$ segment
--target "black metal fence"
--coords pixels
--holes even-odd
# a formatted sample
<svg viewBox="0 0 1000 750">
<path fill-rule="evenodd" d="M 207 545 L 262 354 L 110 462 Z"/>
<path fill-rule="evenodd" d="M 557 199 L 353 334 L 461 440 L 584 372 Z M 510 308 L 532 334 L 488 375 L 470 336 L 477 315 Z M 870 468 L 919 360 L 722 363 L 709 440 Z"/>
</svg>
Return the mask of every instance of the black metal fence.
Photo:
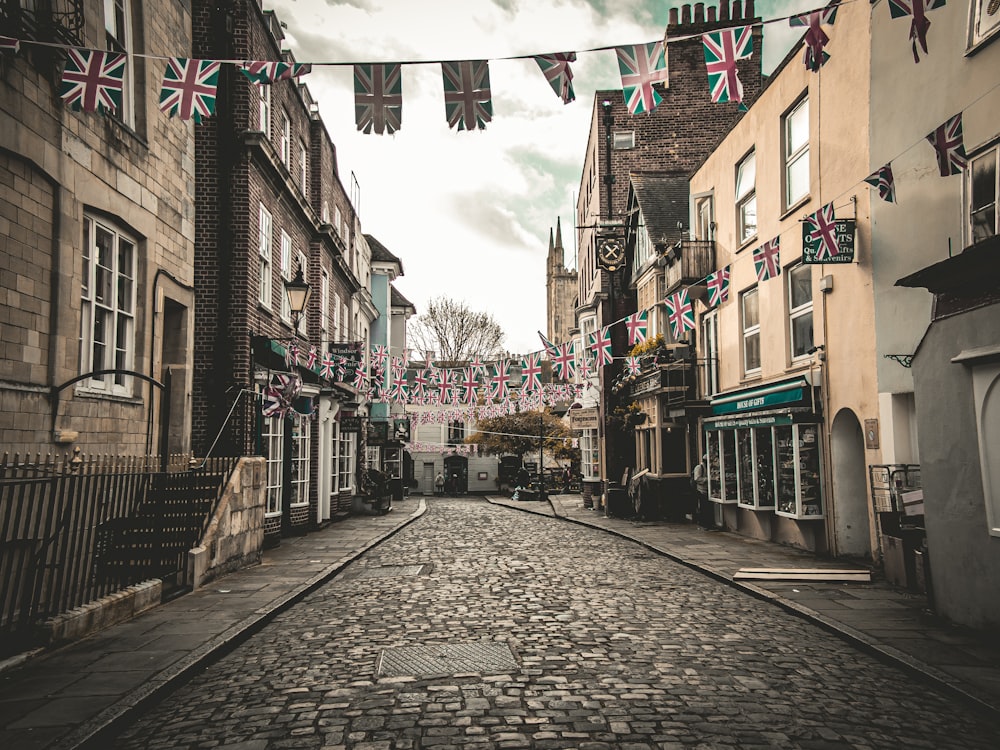
<svg viewBox="0 0 1000 750">
<path fill-rule="evenodd" d="M 30 644 L 35 626 L 43 620 L 150 578 L 163 578 L 166 586 L 181 586 L 186 579 L 187 551 L 198 543 L 238 458 L 214 458 L 194 464 L 188 456 L 173 456 L 165 471 L 160 471 L 161 457 L 82 456 L 79 452 L 72 456 L 23 458 L 5 454 L 0 462 L 0 638 L 0 650 L 13 651 Z"/>
</svg>

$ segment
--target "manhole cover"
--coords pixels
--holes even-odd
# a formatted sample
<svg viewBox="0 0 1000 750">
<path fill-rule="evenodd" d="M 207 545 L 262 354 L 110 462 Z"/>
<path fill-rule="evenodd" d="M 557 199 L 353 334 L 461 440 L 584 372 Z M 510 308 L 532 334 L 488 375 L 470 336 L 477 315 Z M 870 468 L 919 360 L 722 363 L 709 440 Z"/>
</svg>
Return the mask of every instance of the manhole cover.
<svg viewBox="0 0 1000 750">
<path fill-rule="evenodd" d="M 494 641 L 481 641 L 472 643 L 400 647 L 384 650 L 380 653 L 376 669 L 376 676 L 434 676 L 469 672 L 486 673 L 501 673 L 517 669 L 518 663 L 508 644 Z"/>
<path fill-rule="evenodd" d="M 425 565 L 419 564 L 414 565 L 388 565 L 362 569 L 358 574 L 357 578 L 378 578 L 420 575 Z"/>
</svg>

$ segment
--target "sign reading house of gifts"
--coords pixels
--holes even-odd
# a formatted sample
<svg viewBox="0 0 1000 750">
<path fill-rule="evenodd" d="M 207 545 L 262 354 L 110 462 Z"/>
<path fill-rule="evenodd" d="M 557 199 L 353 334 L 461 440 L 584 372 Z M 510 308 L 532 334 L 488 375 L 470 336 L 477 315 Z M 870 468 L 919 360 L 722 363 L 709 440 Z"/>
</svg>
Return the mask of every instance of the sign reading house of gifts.
<svg viewBox="0 0 1000 750">
<path fill-rule="evenodd" d="M 852 219 L 839 219 L 834 222 L 838 248 L 838 253 L 834 255 L 828 255 L 822 259 L 818 258 L 821 243 L 818 237 L 813 239 L 810 234 L 810 227 L 808 222 L 803 222 L 803 244 L 802 263 L 807 264 L 840 263 L 850 263 L 854 261 L 855 251 L 855 235 L 856 221 Z"/>
</svg>

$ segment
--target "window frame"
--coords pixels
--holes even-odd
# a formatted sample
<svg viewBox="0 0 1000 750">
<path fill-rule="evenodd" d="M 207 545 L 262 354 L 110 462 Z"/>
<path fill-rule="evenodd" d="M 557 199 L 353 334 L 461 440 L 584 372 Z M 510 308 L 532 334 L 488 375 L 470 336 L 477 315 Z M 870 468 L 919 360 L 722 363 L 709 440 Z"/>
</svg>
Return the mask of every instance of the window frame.
<svg viewBox="0 0 1000 750">
<path fill-rule="evenodd" d="M 600 481 L 600 447 L 596 429 L 586 429 L 581 431 L 579 442 L 581 457 L 581 472 L 584 481 Z"/>
<path fill-rule="evenodd" d="M 968 157 L 968 166 L 965 171 L 964 179 L 965 199 L 964 221 L 967 238 L 966 246 L 971 245 L 1000 233 L 1000 140 L 995 140 Z M 977 239 L 975 233 L 975 224 L 973 220 L 974 189 L 973 174 L 974 165 L 978 162 L 983 160 L 988 161 L 991 156 L 993 161 L 993 193 L 992 206 L 993 212 L 992 235 L 988 234 Z M 983 207 L 980 211 L 988 209 L 988 205 Z"/>
<path fill-rule="evenodd" d="M 734 190 L 736 214 L 736 226 L 738 234 L 738 246 L 743 246 L 756 238 L 758 233 L 756 198 L 756 149 L 752 149 L 736 164 Z M 753 177 L 751 187 L 741 192 L 740 188 L 741 180 L 741 175 L 745 166 L 752 163 Z M 752 233 L 748 233 L 747 229 L 750 225 L 745 222 L 748 208 L 752 203 L 755 220 Z"/>
<path fill-rule="evenodd" d="M 279 269 L 280 276 L 283 282 L 289 282 L 292 278 L 291 265 L 292 248 L 291 237 L 283 228 L 280 232 Z M 291 325 L 291 311 L 287 293 L 282 289 L 280 308 L 280 316 L 282 321 Z"/>
<path fill-rule="evenodd" d="M 285 418 L 279 415 L 263 418 L 261 424 L 261 442 L 265 449 L 265 517 L 273 517 L 281 515 L 283 505 L 282 498 L 284 458 L 284 428 Z"/>
<path fill-rule="evenodd" d="M 330 299 L 330 275 L 326 268 L 321 268 L 320 297 L 320 332 L 321 348 L 325 353 L 331 340 L 330 333 L 329 319 Z"/>
<path fill-rule="evenodd" d="M 612 131 L 612 150 L 630 150 L 636 148 L 635 130 L 627 131 Z"/>
<path fill-rule="evenodd" d="M 749 377 L 761 373 L 761 332 L 759 302 L 759 288 L 756 284 L 740 293 L 740 321 L 742 336 L 742 355 L 744 375 Z M 757 346 L 757 361 L 754 367 L 749 367 L 748 352 L 748 342 L 756 336 Z M 756 313 L 756 321 L 748 325 L 747 320 L 747 300 L 752 296 L 755 301 Z"/>
<path fill-rule="evenodd" d="M 110 114 L 134 130 L 135 126 L 135 104 L 138 97 L 135 88 L 137 81 L 134 66 L 134 38 L 131 0 L 103 0 L 105 43 L 105 49 L 112 52 L 124 53 L 126 57 L 122 91 L 122 103 L 120 108 L 115 108 Z M 118 20 L 124 28 L 118 29 Z M 117 12 L 120 8 L 121 14 L 120 19 Z M 108 18 L 110 10 L 113 19 Z M 110 22 L 114 22 L 114 28 L 111 28 Z"/>
<path fill-rule="evenodd" d="M 789 343 L 789 354 L 792 362 L 810 357 L 808 350 L 814 345 L 814 332 L 810 323 L 811 334 L 807 346 L 802 347 L 802 352 L 796 355 L 796 343 L 795 322 L 808 316 L 811 322 L 814 311 L 814 300 L 811 265 L 799 262 L 786 268 L 783 274 L 787 278 L 786 286 L 788 305 Z M 796 278 L 804 273 L 807 277 L 809 282 L 809 297 L 808 302 L 795 306 L 793 284 Z"/>
<path fill-rule="evenodd" d="M 255 84 L 251 83 L 250 85 L 256 87 L 258 94 L 257 130 L 265 135 L 269 140 L 271 136 L 271 85 Z"/>
<path fill-rule="evenodd" d="M 784 209 L 789 210 L 810 196 L 810 145 L 809 96 L 805 93 L 782 117 L 782 152 L 783 156 L 782 171 L 784 186 Z M 794 117 L 802 112 L 804 107 L 806 120 L 805 124 L 806 136 L 802 144 L 795 148 L 792 139 Z M 805 159 L 805 184 L 802 192 L 797 195 L 791 195 L 792 183 L 791 175 L 794 167 L 798 164 Z"/>
<path fill-rule="evenodd" d="M 273 217 L 261 201 L 259 205 L 258 220 L 258 265 L 259 273 L 258 296 L 258 304 L 267 309 L 271 310 L 273 290 L 272 286 L 273 230 Z"/>
<path fill-rule="evenodd" d="M 279 158 L 287 170 L 291 171 L 291 121 L 288 112 L 282 109 L 281 130 L 279 137 Z"/>
<path fill-rule="evenodd" d="M 338 485 L 339 491 L 353 492 L 355 486 L 353 466 L 357 433 L 344 431 L 338 428 L 339 436 L 338 440 L 339 446 L 337 459 L 338 463 Z"/>
<path fill-rule="evenodd" d="M 137 348 L 136 340 L 139 246 L 135 237 L 124 231 L 112 221 L 85 211 L 80 294 L 81 310 L 79 362 L 81 375 L 103 369 L 133 370 Z M 76 387 L 80 390 L 126 397 L 133 396 L 133 380 L 131 376 L 115 374 L 87 378 Z M 96 362 L 95 349 L 98 306 L 102 308 L 110 323 L 103 339 L 101 362 Z M 109 267 L 100 263 L 97 239 L 99 228 L 113 239 L 108 253 Z M 102 298 L 98 297 L 98 268 L 104 268 L 108 277 Z M 130 246 L 129 270 L 123 272 L 122 243 Z M 122 296 L 123 282 L 127 283 L 128 293 Z"/>
<path fill-rule="evenodd" d="M 300 187 L 303 196 L 308 198 L 309 194 L 308 165 L 308 151 L 305 142 L 300 140 L 299 143 L 299 165 Z"/>
<path fill-rule="evenodd" d="M 706 311 L 701 317 L 701 337 L 704 361 L 704 375 L 702 384 L 704 397 L 710 397 L 720 392 L 719 381 L 719 372 L 720 366 L 719 362 L 718 321 L 718 308 Z"/>
<path fill-rule="evenodd" d="M 290 458 L 291 471 L 289 493 L 289 507 L 309 506 L 310 477 L 311 469 L 311 423 L 308 417 L 303 415 L 293 414 L 294 422 L 290 438 L 292 451 Z"/>
</svg>

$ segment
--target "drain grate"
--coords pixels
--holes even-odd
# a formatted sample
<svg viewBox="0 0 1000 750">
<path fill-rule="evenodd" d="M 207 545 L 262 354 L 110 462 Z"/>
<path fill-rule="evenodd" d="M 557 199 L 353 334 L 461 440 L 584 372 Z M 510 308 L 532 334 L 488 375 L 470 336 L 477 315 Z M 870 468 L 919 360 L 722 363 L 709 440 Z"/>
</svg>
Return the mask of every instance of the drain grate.
<svg viewBox="0 0 1000 750">
<path fill-rule="evenodd" d="M 518 669 L 518 663 L 508 644 L 494 641 L 480 641 L 471 643 L 400 647 L 381 650 L 376 669 L 376 677 L 395 676 L 435 676 L 469 672 L 484 673 L 501 673 Z"/>
<path fill-rule="evenodd" d="M 423 570 L 425 566 L 421 564 L 413 565 L 387 565 L 362 569 L 357 576 L 359 578 L 381 578 L 419 575 Z"/>
</svg>

